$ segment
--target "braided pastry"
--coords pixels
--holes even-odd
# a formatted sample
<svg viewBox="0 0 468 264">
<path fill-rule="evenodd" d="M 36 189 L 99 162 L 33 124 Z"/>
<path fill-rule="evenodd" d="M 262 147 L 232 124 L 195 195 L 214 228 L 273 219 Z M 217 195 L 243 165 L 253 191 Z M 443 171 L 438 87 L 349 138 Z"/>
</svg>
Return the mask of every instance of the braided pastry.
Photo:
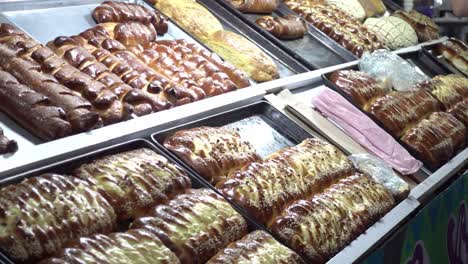
<svg viewBox="0 0 468 264">
<path fill-rule="evenodd" d="M 242 167 L 248 163 L 260 160 L 260 158 L 251 144 L 247 141 L 243 141 L 237 131 L 227 128 L 201 127 L 179 131 L 164 140 L 164 146 L 173 152 L 187 163 L 208 181 L 215 184 L 221 181 L 231 172 Z"/>
<path fill-rule="evenodd" d="M 68 243 L 83 236 L 87 236 L 96 233 L 107 233 L 115 230 L 116 217 L 113 209 L 105 199 L 85 182 L 76 178 L 50 174 L 46 174 L 41 176 L 30 178 L 18 184 L 7 186 L 0 191 L 0 226 L 2 226 L 0 234 L 0 247 L 12 260 L 20 262 L 32 262 L 51 255 L 55 253 Z"/>
<path fill-rule="evenodd" d="M 302 264 L 303 262 L 299 256 L 293 251 L 277 242 L 271 235 L 263 231 L 254 231 L 241 239 L 231 244 L 208 261 L 207 264 L 246 264 L 250 263 L 263 264 L 277 263 L 278 264 Z"/>
<path fill-rule="evenodd" d="M 301 18 L 294 15 L 288 15 L 283 17 L 277 17 L 265 16 L 258 18 L 255 22 L 261 27 L 272 34 L 276 37 L 282 39 L 293 39 L 302 38 L 308 30 L 306 22 Z"/>
<path fill-rule="evenodd" d="M 82 165 L 74 171 L 73 175 L 89 182 L 107 199 L 114 209 L 120 220 L 125 220 L 143 215 L 144 211 L 151 206 L 164 203 L 176 195 L 185 192 L 186 189 L 190 188 L 191 182 L 187 175 L 176 166 L 172 164 L 165 158 L 148 149 L 138 149 L 135 150 L 104 157 L 87 164 Z"/>
<path fill-rule="evenodd" d="M 395 202 L 391 194 L 382 186 L 374 182 L 367 176 L 360 174 L 356 174 L 341 180 L 310 199 L 298 201 L 287 208 L 282 215 L 276 218 L 269 227 L 275 236 L 302 256 L 309 263 L 324 263 L 364 232 L 367 228 L 393 208 Z"/>
<path fill-rule="evenodd" d="M 177 255 L 182 263 L 204 263 L 230 243 L 239 239 L 247 233 L 247 225 L 244 219 L 232 208 L 230 204 L 221 197 L 212 191 L 207 189 L 199 189 L 195 190 L 191 190 L 186 194 L 182 194 L 177 196 L 166 205 L 161 205 L 154 208 L 147 217 L 137 219 L 131 226 L 133 228 L 144 228 L 158 236 L 161 241 Z"/>
</svg>

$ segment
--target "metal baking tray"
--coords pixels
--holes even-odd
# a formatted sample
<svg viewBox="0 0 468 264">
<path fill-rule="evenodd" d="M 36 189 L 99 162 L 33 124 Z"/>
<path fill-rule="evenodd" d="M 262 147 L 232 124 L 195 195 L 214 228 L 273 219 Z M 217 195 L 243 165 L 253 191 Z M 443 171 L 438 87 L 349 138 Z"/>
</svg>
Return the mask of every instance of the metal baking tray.
<svg viewBox="0 0 468 264">
<path fill-rule="evenodd" d="M 225 30 L 229 30 L 243 36 L 255 44 L 273 59 L 277 65 L 280 77 L 281 78 L 294 75 L 297 73 L 307 72 L 309 69 L 288 54 L 279 48 L 266 38 L 248 26 L 240 19 L 225 9 L 215 1 L 211 0 L 198 0 L 196 1 L 210 11 L 221 23 Z M 203 43 L 202 41 L 197 39 L 195 35 L 191 37 L 198 40 L 199 43 Z M 155 6 L 152 7 L 159 11 Z M 149 2 L 151 1 L 147 0 L 145 1 Z"/>
<path fill-rule="evenodd" d="M 438 51 L 438 46 L 443 44 L 439 43 L 438 44 L 430 45 L 422 47 L 422 51 L 436 64 L 442 65 L 448 69 L 449 69 L 451 73 L 463 75 L 463 76 L 468 77 L 468 75 L 465 74 L 459 70 L 450 62 L 443 57 Z"/>
<path fill-rule="evenodd" d="M 423 52 L 423 50 L 418 50 L 420 51 L 415 51 L 407 53 L 399 54 L 398 55 L 407 61 L 407 62 L 418 70 L 422 72 L 426 75 L 431 78 L 437 75 L 446 75 L 451 73 L 451 71 L 441 63 L 435 62 L 430 58 L 427 53 Z"/>
<path fill-rule="evenodd" d="M 317 31 L 311 24 L 307 23 L 308 27 L 308 31 L 303 38 L 292 40 L 283 40 L 279 39 L 268 32 L 255 23 L 256 19 L 265 15 L 265 14 L 242 13 L 233 6 L 232 6 L 228 0 L 220 0 L 219 2 L 227 9 L 241 19 L 251 27 L 262 34 L 272 42 L 312 70 L 318 69 L 343 63 L 359 59 L 356 56 L 338 44 L 322 34 L 318 34 Z M 271 14 L 273 16 L 282 16 L 286 14 L 295 14 L 282 3 L 281 3 L 278 9 Z"/>
<path fill-rule="evenodd" d="M 329 72 L 331 73 L 323 74 L 322 76 L 325 85 L 330 88 L 337 92 L 351 103 L 362 112 L 365 114 L 389 134 L 413 156 L 418 158 L 420 156 L 416 152 L 411 149 L 407 144 L 391 134 L 388 129 L 383 126 L 381 122 L 372 115 L 361 108 L 353 99 L 340 89 L 333 83 L 331 82 L 329 78 L 333 72 Z M 417 181 L 420 182 L 425 179 L 428 175 L 430 175 L 439 168 L 433 168 L 427 164 L 423 164 L 425 165 L 421 170 L 426 174 L 425 178 L 422 173 L 418 173 L 414 176 Z M 343 69 L 344 70 L 359 70 L 358 66 L 354 66 Z M 434 74 L 429 76 L 431 77 L 435 76 Z M 432 69 L 433 70 L 436 68 Z"/>
<path fill-rule="evenodd" d="M 181 166 L 164 152 L 148 141 L 143 139 L 136 139 L 130 141 L 94 150 L 86 154 L 67 159 L 56 161 L 50 164 L 33 170 L 21 172 L 22 173 L 1 179 L 0 180 L 0 188 L 4 187 L 8 185 L 18 183 L 27 178 L 38 176 L 45 173 L 54 173 L 66 175 L 79 166 L 105 156 L 116 154 L 140 148 L 147 148 L 154 151 L 158 154 L 167 158 L 171 162 L 179 166 Z M 254 221 L 247 215 L 234 206 L 233 206 L 244 218 L 248 225 L 249 232 L 257 230 L 262 230 L 270 233 L 265 229 Z M 213 187 L 201 181 L 190 172 L 185 170 L 190 178 L 192 183 L 192 188 L 196 189 L 203 188 L 207 188 L 218 193 Z M 0 251 L 0 263 L 13 263 L 4 253 Z M 129 228 L 124 226 L 122 230 L 116 230 L 119 231 L 123 231 Z M 232 202 L 228 201 L 231 204 L 232 206 Z"/>
</svg>

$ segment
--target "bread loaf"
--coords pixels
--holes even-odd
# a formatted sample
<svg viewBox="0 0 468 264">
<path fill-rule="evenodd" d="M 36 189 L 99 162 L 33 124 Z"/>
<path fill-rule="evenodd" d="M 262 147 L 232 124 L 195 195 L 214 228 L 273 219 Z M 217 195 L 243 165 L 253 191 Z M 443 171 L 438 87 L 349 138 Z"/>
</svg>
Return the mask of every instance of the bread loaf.
<svg viewBox="0 0 468 264">
<path fill-rule="evenodd" d="M 443 43 L 436 46 L 436 50 L 446 59 L 457 69 L 466 76 L 468 76 L 468 46 L 463 42 L 457 39 L 453 38 L 448 38 L 450 39 Z"/>
<path fill-rule="evenodd" d="M 467 98 L 454 105 L 448 112 L 450 113 L 465 125 L 465 127 L 468 127 L 468 98 Z"/>
<path fill-rule="evenodd" d="M 282 17 L 277 17 L 265 16 L 258 18 L 255 22 L 261 27 L 272 34 L 276 37 L 282 39 L 291 39 L 302 38 L 308 30 L 306 22 L 301 18 L 294 15 L 289 15 Z"/>
<path fill-rule="evenodd" d="M 429 17 L 415 10 L 411 10 L 408 12 L 400 10 L 396 10 L 392 15 L 400 18 L 404 20 L 413 28 L 416 33 L 418 37 L 419 42 L 425 42 L 437 39 L 440 37 L 439 32 L 439 28 L 435 22 Z"/>
<path fill-rule="evenodd" d="M 237 9 L 242 12 L 249 13 L 271 13 L 277 9 L 280 1 L 278 0 L 230 0 L 230 3 Z"/>
<path fill-rule="evenodd" d="M 426 83 L 420 84 L 420 87 L 428 89 L 433 96 L 439 101 L 441 105 L 444 110 L 448 110 L 455 106 L 455 105 L 463 100 L 468 97 L 468 78 L 458 75 L 451 74 L 449 75 L 439 75 L 435 77 Z"/>
</svg>

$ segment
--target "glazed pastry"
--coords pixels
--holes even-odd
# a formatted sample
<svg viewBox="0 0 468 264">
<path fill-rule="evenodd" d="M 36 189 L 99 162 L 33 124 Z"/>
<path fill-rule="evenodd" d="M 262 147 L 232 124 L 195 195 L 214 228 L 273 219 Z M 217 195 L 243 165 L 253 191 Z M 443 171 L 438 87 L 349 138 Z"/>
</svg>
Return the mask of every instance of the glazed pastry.
<svg viewBox="0 0 468 264">
<path fill-rule="evenodd" d="M 415 45 L 418 43 L 418 37 L 416 33 L 412 27 L 404 20 L 400 18 L 391 16 L 379 18 L 370 18 L 365 21 L 364 25 L 371 31 L 376 34 L 386 47 L 392 50 L 396 50 L 398 49 Z"/>
<path fill-rule="evenodd" d="M 131 228 L 144 228 L 156 235 L 164 244 L 176 254 L 182 263 L 205 263 L 220 250 L 239 239 L 247 233 L 247 224 L 240 214 L 235 211 L 228 202 L 211 190 L 205 189 L 199 189 L 195 190 L 191 190 L 186 194 L 182 194 L 177 196 L 167 204 L 158 206 L 151 210 L 150 214 L 145 217 L 137 219 L 131 226 Z"/>
<path fill-rule="evenodd" d="M 273 60 L 258 47 L 244 37 L 233 32 L 221 30 L 213 34 L 205 43 L 207 46 L 226 60 L 230 62 L 240 69 L 244 70 L 252 79 L 258 82 L 264 82 L 279 78 L 279 74 L 277 66 Z"/>
<path fill-rule="evenodd" d="M 117 40 L 127 47 L 141 45 L 145 45 L 151 42 L 156 41 L 157 33 L 154 27 L 150 24 L 146 25 L 138 22 L 112 23 L 109 23 L 100 24 L 87 30 L 80 34 L 83 38 L 89 39 L 92 37 L 105 37 Z"/>
<path fill-rule="evenodd" d="M 241 239 L 231 244 L 208 261 L 207 264 L 246 264 L 250 263 L 263 264 L 277 263 L 290 264 L 302 264 L 303 262 L 299 256 L 290 249 L 282 245 L 278 242 L 270 235 L 263 231 L 254 231 Z"/>
<path fill-rule="evenodd" d="M 326 4 L 314 4 L 308 5 L 307 2 L 301 2 L 299 3 L 291 1 L 292 2 L 284 2 L 288 7 L 303 17 L 318 29 L 357 56 L 361 57 L 365 51 L 371 52 L 378 49 L 382 48 L 383 44 L 376 35 L 347 13 L 334 5 Z"/>
<path fill-rule="evenodd" d="M 389 94 L 376 100 L 370 108 L 370 112 L 383 126 L 391 134 L 395 137 L 400 138 L 406 131 L 410 129 L 432 113 L 439 110 L 440 106 L 436 99 L 432 97 L 430 93 L 424 90 L 418 90 L 420 91 L 394 92 Z"/>
<path fill-rule="evenodd" d="M 452 64 L 460 71 L 468 77 L 468 49 L 467 45 L 463 42 L 455 38 L 451 38 L 445 42 L 441 44 L 437 45 L 437 49 L 440 54 Z"/>
<path fill-rule="evenodd" d="M 95 20 L 99 23 L 112 22 L 120 22 L 120 23 L 133 21 L 138 22 L 145 24 L 152 24 L 156 30 L 158 34 L 162 35 L 168 32 L 168 24 L 167 19 L 158 12 L 149 9 L 141 5 L 132 3 L 113 1 L 104 1 L 97 7 L 93 11 L 92 15 Z"/>
<path fill-rule="evenodd" d="M 329 144 L 316 139 L 307 139 L 297 146 L 284 149 L 268 157 L 262 162 L 253 162 L 241 169 L 230 174 L 226 181 L 218 183 L 217 188 L 223 194 L 242 207 L 259 222 L 266 224 L 273 218 L 281 213 L 284 208 L 296 200 L 308 197 L 322 190 L 340 178 L 354 173 L 353 165 L 341 151 Z"/>
<path fill-rule="evenodd" d="M 151 150 L 142 148 L 135 150 L 104 157 L 87 164 L 83 164 L 73 172 L 73 175 L 87 181 L 99 191 L 111 204 L 120 220 L 125 220 L 143 215 L 147 208 L 166 202 L 176 195 L 182 193 L 191 186 L 191 182 L 188 176 L 178 167 L 169 162 L 167 159 L 157 154 Z"/>
<path fill-rule="evenodd" d="M 460 75 L 449 74 L 451 75 L 439 75 L 425 83 L 420 84 L 417 86 L 428 89 L 431 93 L 440 103 L 444 110 L 450 110 L 454 105 L 468 97 L 468 79 Z"/>
<path fill-rule="evenodd" d="M 5 136 L 2 128 L 0 128 L 0 155 L 17 152 L 16 151 L 18 150 L 18 145 L 16 141 L 15 140 L 11 140 Z M 1 71 L 0 73 L 0 78 L 1 76 Z M 1 84 L 0 86 L 1 88 Z"/>
<path fill-rule="evenodd" d="M 465 127 L 468 127 L 468 98 L 467 98 L 462 101 L 458 103 L 450 109 L 449 110 L 448 112 L 450 113 L 465 125 Z"/>
<path fill-rule="evenodd" d="M 209 182 L 216 184 L 227 177 L 229 173 L 246 165 L 251 162 L 257 161 L 261 159 L 253 147 L 249 142 L 243 140 L 235 130 L 221 127 L 199 127 L 191 129 L 178 131 L 173 135 L 164 140 L 164 146 L 173 152 L 188 164 Z"/>
<path fill-rule="evenodd" d="M 364 9 L 366 13 L 366 17 L 382 16 L 383 15 L 386 13 L 386 8 L 382 0 L 359 0 L 360 3 Z"/>
<path fill-rule="evenodd" d="M 223 26 L 213 14 L 200 4 L 193 0 L 157 0 L 155 5 L 159 10 L 172 19 L 181 27 L 189 33 L 203 41 L 210 39 L 211 35 L 218 31 L 223 30 Z"/>
<path fill-rule="evenodd" d="M 407 132 L 401 139 L 404 142 L 416 152 L 421 160 L 425 162 L 431 168 L 436 169 L 452 158 L 459 150 L 464 148 L 466 141 L 466 127 L 458 120 L 449 113 L 437 112 L 431 115 L 426 119 L 422 120 L 419 124 Z"/>
<path fill-rule="evenodd" d="M 92 263 L 117 264 L 137 263 L 140 264 L 167 264 L 180 263 L 176 255 L 169 250 L 155 235 L 148 231 L 143 229 L 132 229 L 122 233 L 115 233 L 108 235 L 99 234 L 88 238 L 80 238 L 78 242 L 64 249 L 55 257 L 41 261 L 39 264 Z"/>
<path fill-rule="evenodd" d="M 55 253 L 68 243 L 83 236 L 87 236 L 97 233 L 108 233 L 115 229 L 116 222 L 114 210 L 103 197 L 85 182 L 76 178 L 52 174 L 46 174 L 41 176 L 30 178 L 18 184 L 14 184 L 3 188 L 0 193 L 0 224 L 2 228 L 0 235 L 0 249 L 16 262 L 30 263 L 51 255 Z"/>
<path fill-rule="evenodd" d="M 20 84 L 16 78 L 7 72 L 0 70 L 0 102 L 0 110 L 7 114 L 31 133 L 41 139 L 47 141 L 64 137 L 70 135 L 72 131 L 71 125 L 68 121 L 65 112 L 62 108 L 54 106 L 47 97 L 33 90 L 27 86 Z"/>
<path fill-rule="evenodd" d="M 404 20 L 413 28 L 416 33 L 418 37 L 419 42 L 425 42 L 437 39 L 440 37 L 439 32 L 439 28 L 435 22 L 431 18 L 426 16 L 427 15 L 422 14 L 415 10 L 412 10 L 408 12 L 400 10 L 398 10 L 392 15 L 400 18 Z"/>
<path fill-rule="evenodd" d="M 310 199 L 298 201 L 286 209 L 283 214 L 275 219 L 269 228 L 278 239 L 301 255 L 309 263 L 324 263 L 344 248 L 395 206 L 395 202 L 391 194 L 382 186 L 372 181 L 369 177 L 362 174 L 356 174 L 341 180 Z"/>
<path fill-rule="evenodd" d="M 288 15 L 284 17 L 278 17 L 264 16 L 257 19 L 256 22 L 258 25 L 278 38 L 283 39 L 291 39 L 302 38 L 308 30 L 306 22 L 301 18 L 294 15 Z"/>
<path fill-rule="evenodd" d="M 230 3 L 237 9 L 242 12 L 249 13 L 271 13 L 277 9 L 279 4 L 279 0 L 229 0 Z"/>
<path fill-rule="evenodd" d="M 366 111 L 368 111 L 373 102 L 378 98 L 384 96 L 387 91 L 383 85 L 378 83 L 377 81 L 367 74 L 363 72 L 351 70 L 340 70 L 342 71 L 337 71 L 331 74 L 330 81 L 335 84 L 338 88 L 348 96 L 360 107 Z"/>
<path fill-rule="evenodd" d="M 328 0 L 326 1 L 328 4 L 332 4 L 337 7 L 346 12 L 354 18 L 359 21 L 363 21 L 366 17 L 366 12 L 363 7 L 359 1 L 360 0 Z"/>
</svg>

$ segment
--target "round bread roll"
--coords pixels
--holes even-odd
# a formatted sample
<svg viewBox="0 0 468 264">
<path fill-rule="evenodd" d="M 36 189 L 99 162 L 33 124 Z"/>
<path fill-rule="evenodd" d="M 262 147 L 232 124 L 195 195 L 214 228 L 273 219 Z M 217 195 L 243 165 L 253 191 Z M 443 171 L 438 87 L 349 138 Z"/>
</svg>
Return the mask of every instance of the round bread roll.
<svg viewBox="0 0 468 264">
<path fill-rule="evenodd" d="M 365 21 L 364 25 L 371 31 L 375 33 L 388 49 L 395 50 L 402 48 L 418 44 L 418 38 L 416 33 L 412 27 L 408 23 L 401 19 L 393 16 L 387 16 L 389 17 L 377 18 L 369 18 Z"/>
</svg>

